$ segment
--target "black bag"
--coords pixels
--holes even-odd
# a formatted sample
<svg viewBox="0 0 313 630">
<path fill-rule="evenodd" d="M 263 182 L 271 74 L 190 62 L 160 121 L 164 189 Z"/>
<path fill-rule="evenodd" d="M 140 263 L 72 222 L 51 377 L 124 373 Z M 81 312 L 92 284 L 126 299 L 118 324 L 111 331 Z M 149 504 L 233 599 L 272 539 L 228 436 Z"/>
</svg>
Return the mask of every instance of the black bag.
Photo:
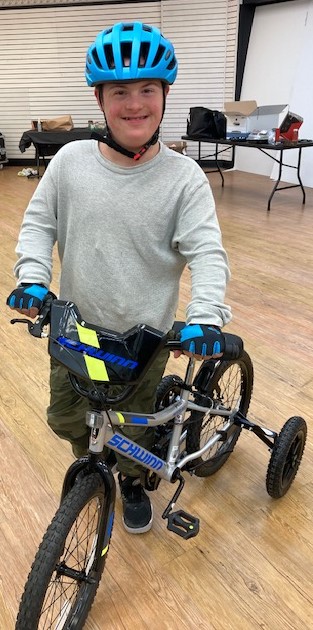
<svg viewBox="0 0 313 630">
<path fill-rule="evenodd" d="M 203 107 L 195 107 L 190 108 L 189 117 L 187 120 L 187 135 L 192 138 L 199 139 L 219 139 L 226 138 L 226 118 L 223 113 L 217 110 L 213 110 Z"/>
<path fill-rule="evenodd" d="M 6 153 L 5 142 L 4 137 L 0 131 L 0 168 L 2 168 L 4 163 L 8 162 L 7 158 L 6 157 Z"/>
</svg>

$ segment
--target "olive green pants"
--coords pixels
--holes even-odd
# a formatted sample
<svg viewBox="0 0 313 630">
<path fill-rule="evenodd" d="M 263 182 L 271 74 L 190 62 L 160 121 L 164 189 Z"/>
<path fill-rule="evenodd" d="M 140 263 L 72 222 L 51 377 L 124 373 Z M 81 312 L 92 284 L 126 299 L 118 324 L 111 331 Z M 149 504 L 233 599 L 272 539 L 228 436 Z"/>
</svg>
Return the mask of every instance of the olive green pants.
<svg viewBox="0 0 313 630">
<path fill-rule="evenodd" d="M 51 358 L 50 387 L 50 404 L 47 410 L 48 423 L 52 430 L 61 438 L 67 440 L 71 443 L 74 456 L 79 457 L 86 454 L 88 449 L 90 431 L 85 422 L 86 411 L 90 408 L 88 400 L 78 395 L 73 389 L 69 380 L 68 371 Z M 155 409 L 156 388 L 162 377 L 169 355 L 168 350 L 163 350 L 147 372 L 141 385 L 135 393 L 126 402 L 119 405 L 118 410 L 142 413 L 152 413 Z M 154 430 L 151 426 L 147 428 L 139 427 L 127 427 L 119 428 L 119 431 L 148 450 L 152 448 L 154 437 Z M 130 476 L 138 476 L 142 469 L 140 465 L 115 452 L 120 472 Z"/>
</svg>

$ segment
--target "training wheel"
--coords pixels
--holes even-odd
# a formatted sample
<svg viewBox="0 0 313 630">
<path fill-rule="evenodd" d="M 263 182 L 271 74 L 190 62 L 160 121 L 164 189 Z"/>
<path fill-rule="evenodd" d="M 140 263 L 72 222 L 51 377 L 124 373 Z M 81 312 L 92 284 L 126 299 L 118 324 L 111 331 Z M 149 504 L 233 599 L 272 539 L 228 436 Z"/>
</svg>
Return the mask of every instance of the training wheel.
<svg viewBox="0 0 313 630">
<path fill-rule="evenodd" d="M 288 419 L 276 439 L 272 452 L 267 472 L 266 483 L 267 493 L 274 498 L 280 498 L 287 492 L 293 481 L 297 473 L 302 457 L 305 445 L 307 433 L 307 425 L 304 419 L 297 416 L 295 416 Z"/>
</svg>

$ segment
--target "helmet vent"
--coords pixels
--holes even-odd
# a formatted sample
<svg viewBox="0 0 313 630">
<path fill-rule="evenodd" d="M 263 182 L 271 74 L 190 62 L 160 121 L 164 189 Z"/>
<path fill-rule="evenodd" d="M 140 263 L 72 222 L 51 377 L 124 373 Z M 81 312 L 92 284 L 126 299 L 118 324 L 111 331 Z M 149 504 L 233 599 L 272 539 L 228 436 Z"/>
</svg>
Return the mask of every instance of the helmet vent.
<svg viewBox="0 0 313 630">
<path fill-rule="evenodd" d="M 99 59 L 98 54 L 95 48 L 91 52 L 93 60 L 97 67 L 101 69 L 101 63 Z"/>
<path fill-rule="evenodd" d="M 177 64 L 177 61 L 174 55 L 172 59 L 170 62 L 167 67 L 168 70 L 172 70 Z"/>
<path fill-rule="evenodd" d="M 104 52 L 108 67 L 111 69 L 114 69 L 115 67 L 114 57 L 113 52 L 112 45 L 110 44 L 106 44 L 104 47 Z"/>
<path fill-rule="evenodd" d="M 165 50 L 165 47 L 161 45 L 160 45 L 158 49 L 157 53 L 152 64 L 152 68 L 153 67 L 157 66 L 161 59 L 164 54 Z"/>
<path fill-rule="evenodd" d="M 123 66 L 126 67 L 130 66 L 131 55 L 132 51 L 132 44 L 128 42 L 125 42 L 121 43 L 121 53 Z"/>
<path fill-rule="evenodd" d="M 150 48 L 150 45 L 146 42 L 142 42 L 140 47 L 139 62 L 139 67 L 145 67 L 147 60 Z"/>
</svg>

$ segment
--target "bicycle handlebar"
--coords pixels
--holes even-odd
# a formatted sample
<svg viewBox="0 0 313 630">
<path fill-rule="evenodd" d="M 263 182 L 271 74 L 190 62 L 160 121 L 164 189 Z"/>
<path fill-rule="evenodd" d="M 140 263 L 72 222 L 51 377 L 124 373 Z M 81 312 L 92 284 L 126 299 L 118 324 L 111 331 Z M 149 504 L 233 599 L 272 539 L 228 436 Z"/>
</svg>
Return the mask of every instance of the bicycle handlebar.
<svg viewBox="0 0 313 630">
<path fill-rule="evenodd" d="M 48 337 L 49 335 L 43 332 L 43 328 L 50 323 L 50 316 L 51 306 L 53 302 L 57 297 L 51 292 L 49 292 L 46 297 L 34 323 L 29 319 L 16 318 L 11 320 L 11 324 L 20 323 L 25 323 L 28 327 L 28 332 L 33 336 L 39 338 L 44 337 Z M 221 333 L 224 335 L 225 345 L 225 349 L 223 355 L 223 360 L 234 360 L 239 358 L 243 351 L 243 341 L 239 336 L 228 333 Z M 174 323 L 173 330 L 176 336 L 174 339 L 167 339 L 166 346 L 170 351 L 181 350 L 181 345 L 179 337 L 180 331 L 185 325 L 185 322 L 180 322 L 178 321 Z"/>
</svg>

